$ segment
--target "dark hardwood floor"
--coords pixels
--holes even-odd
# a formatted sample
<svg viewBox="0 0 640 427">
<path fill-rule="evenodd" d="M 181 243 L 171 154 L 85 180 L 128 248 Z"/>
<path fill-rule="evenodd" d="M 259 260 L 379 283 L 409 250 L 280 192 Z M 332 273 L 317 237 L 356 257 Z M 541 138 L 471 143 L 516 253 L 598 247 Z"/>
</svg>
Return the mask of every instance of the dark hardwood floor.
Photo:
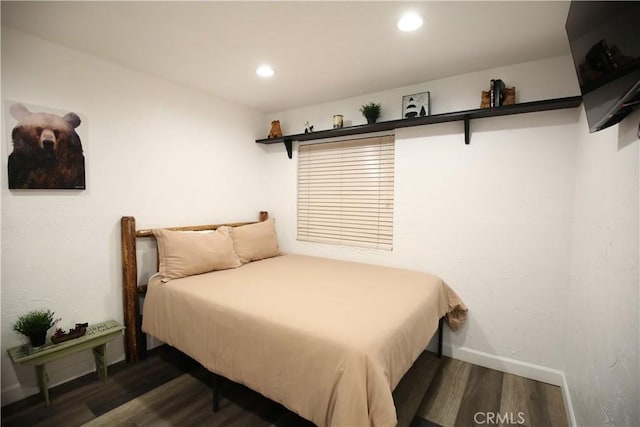
<svg viewBox="0 0 640 427">
<path fill-rule="evenodd" d="M 163 346 L 151 351 L 148 358 L 132 366 L 123 362 L 109 367 L 109 377 L 106 383 L 99 382 L 94 373 L 50 389 L 51 407 L 46 407 L 41 397 L 36 395 L 2 408 L 2 426 L 80 426 L 88 423 L 92 425 L 163 426 L 309 426 L 313 425 L 279 405 L 240 385 L 227 381 L 223 383 L 220 411 L 214 414 L 211 410 L 210 374 L 194 361 L 168 346 Z M 394 391 L 394 398 L 397 402 L 399 425 L 415 427 L 490 425 L 567 426 L 561 388 L 447 358 L 439 359 L 430 353 L 425 353 L 411 370 L 420 374 L 408 374 Z"/>
</svg>

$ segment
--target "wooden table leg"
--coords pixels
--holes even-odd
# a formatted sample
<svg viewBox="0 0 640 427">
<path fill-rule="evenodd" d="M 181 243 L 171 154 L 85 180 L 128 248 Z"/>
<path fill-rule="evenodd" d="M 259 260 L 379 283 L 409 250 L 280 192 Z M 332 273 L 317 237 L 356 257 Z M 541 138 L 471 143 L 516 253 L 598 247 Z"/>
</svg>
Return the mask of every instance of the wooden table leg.
<svg viewBox="0 0 640 427">
<path fill-rule="evenodd" d="M 105 359 L 106 353 L 106 343 L 93 348 L 92 351 L 94 355 L 97 376 L 104 382 L 106 382 L 107 376 L 107 364 Z"/>
<path fill-rule="evenodd" d="M 46 364 L 36 365 L 36 371 L 38 383 L 41 392 L 45 400 L 46 406 L 50 406 L 50 402 L 48 390 L 48 377 L 46 371 Z"/>
</svg>

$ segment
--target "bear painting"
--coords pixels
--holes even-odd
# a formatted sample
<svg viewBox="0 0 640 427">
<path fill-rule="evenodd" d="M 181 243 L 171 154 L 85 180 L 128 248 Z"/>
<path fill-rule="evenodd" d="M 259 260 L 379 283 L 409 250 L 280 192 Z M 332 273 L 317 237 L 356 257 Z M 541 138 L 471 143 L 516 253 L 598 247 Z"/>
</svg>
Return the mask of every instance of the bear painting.
<svg viewBox="0 0 640 427">
<path fill-rule="evenodd" d="M 8 181 L 10 189 L 85 189 L 85 162 L 81 140 L 76 130 L 81 123 L 81 119 L 76 113 L 70 112 L 62 116 L 45 112 L 31 112 L 23 104 L 15 103 L 9 109 L 11 115 L 17 122 L 12 131 L 11 137 L 13 149 L 8 159 Z"/>
</svg>

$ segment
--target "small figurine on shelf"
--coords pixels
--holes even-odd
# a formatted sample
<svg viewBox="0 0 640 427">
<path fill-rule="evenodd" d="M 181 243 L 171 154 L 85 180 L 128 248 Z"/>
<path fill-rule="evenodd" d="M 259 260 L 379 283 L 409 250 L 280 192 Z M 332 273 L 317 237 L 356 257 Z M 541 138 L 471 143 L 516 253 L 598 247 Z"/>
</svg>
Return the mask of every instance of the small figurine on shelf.
<svg viewBox="0 0 640 427">
<path fill-rule="evenodd" d="M 515 96 L 516 88 L 514 87 L 507 87 L 506 86 L 504 99 L 502 105 L 510 105 L 515 104 Z"/>
<path fill-rule="evenodd" d="M 273 138 L 277 138 L 283 136 L 279 120 L 275 120 L 271 122 L 271 129 L 268 135 L 269 139 Z"/>
<path fill-rule="evenodd" d="M 489 91 L 484 91 L 483 89 L 481 97 L 481 101 L 480 108 L 489 108 L 490 106 L 490 95 Z"/>
<path fill-rule="evenodd" d="M 307 120 L 305 123 L 305 129 L 304 134 L 313 132 L 314 125 L 309 125 L 309 123 Z"/>
</svg>

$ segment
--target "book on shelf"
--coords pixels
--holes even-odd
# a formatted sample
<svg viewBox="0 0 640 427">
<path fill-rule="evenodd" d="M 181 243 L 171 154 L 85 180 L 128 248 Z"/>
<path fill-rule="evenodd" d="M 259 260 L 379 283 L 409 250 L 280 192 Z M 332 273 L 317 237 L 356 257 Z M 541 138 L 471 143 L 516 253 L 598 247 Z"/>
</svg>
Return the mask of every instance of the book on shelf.
<svg viewBox="0 0 640 427">
<path fill-rule="evenodd" d="M 496 80 L 492 79 L 490 81 L 490 92 L 489 90 L 490 98 L 490 102 L 489 106 L 491 107 L 495 107 L 495 81 Z"/>
<path fill-rule="evenodd" d="M 502 105 L 504 99 L 505 93 L 506 88 L 504 82 L 500 79 L 492 79 L 490 82 L 490 107 L 497 107 Z"/>
</svg>

